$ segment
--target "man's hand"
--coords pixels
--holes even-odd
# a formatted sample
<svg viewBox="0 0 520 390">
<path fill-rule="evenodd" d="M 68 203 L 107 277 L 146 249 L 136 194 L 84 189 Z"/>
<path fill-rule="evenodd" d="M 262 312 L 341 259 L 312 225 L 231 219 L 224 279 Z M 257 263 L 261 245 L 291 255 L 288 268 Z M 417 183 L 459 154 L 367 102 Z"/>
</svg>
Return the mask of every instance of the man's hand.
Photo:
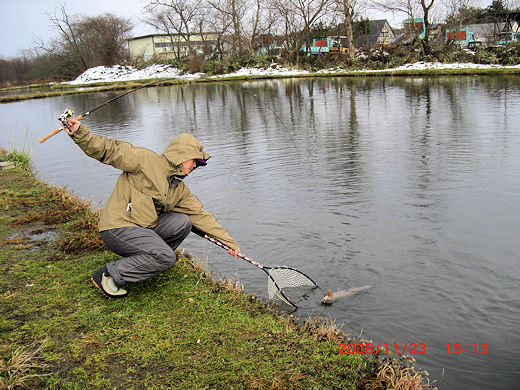
<svg viewBox="0 0 520 390">
<path fill-rule="evenodd" d="M 66 122 L 66 123 L 68 127 L 65 127 L 65 131 L 70 135 L 71 135 L 78 129 L 80 125 L 80 121 L 79 121 L 74 118 L 69 118 Z"/>
<path fill-rule="evenodd" d="M 238 246 L 236 250 L 230 249 L 228 251 L 229 254 L 234 257 L 237 258 L 240 253 L 241 255 L 240 251 L 240 247 L 239 249 Z"/>
</svg>

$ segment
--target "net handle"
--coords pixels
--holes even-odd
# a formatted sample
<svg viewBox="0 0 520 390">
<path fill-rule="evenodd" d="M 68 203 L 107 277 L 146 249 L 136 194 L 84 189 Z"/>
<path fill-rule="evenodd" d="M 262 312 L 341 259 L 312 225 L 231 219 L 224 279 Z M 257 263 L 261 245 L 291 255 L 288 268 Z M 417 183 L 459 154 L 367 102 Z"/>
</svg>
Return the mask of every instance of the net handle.
<svg viewBox="0 0 520 390">
<path fill-rule="evenodd" d="M 239 252 L 236 257 L 239 257 L 253 265 L 261 269 L 267 273 L 268 277 L 272 282 L 277 290 L 286 302 L 295 308 L 299 307 L 293 303 L 284 293 L 272 276 L 271 277 L 270 271 L 278 268 L 283 269 L 288 269 L 297 272 L 301 274 L 310 280 L 316 287 L 321 289 L 312 279 L 300 271 L 293 268 L 289 267 L 282 266 L 273 268 L 265 266 L 261 264 Z M 229 252 L 231 248 L 226 245 L 218 240 L 199 230 L 195 228 L 192 228 L 192 231 L 198 235 L 206 239 Z"/>
<path fill-rule="evenodd" d="M 239 252 L 236 257 L 239 257 L 253 265 L 261 269 L 267 273 L 268 277 L 272 282 L 279 293 L 283 298 L 288 303 L 295 308 L 297 308 L 297 306 L 289 300 L 280 288 L 268 270 L 270 270 L 273 268 L 266 267 L 252 259 Z M 212 237 L 207 234 L 201 235 L 198 230 L 194 230 L 195 233 L 200 235 L 206 239 L 229 252 L 231 248 L 226 245 L 218 240 Z"/>
<path fill-rule="evenodd" d="M 255 266 L 261 269 L 266 270 L 271 268 L 269 267 L 263 266 L 263 265 L 250 258 L 243 254 L 239 252 L 237 256 Z M 224 249 L 228 252 L 231 248 L 224 244 L 218 240 L 212 237 L 207 234 L 204 234 L 203 238 L 204 238 Z"/>
<path fill-rule="evenodd" d="M 291 267 L 283 266 L 279 266 L 274 268 L 265 266 L 259 263 L 243 254 L 239 252 L 236 257 L 239 257 L 253 265 L 263 270 L 269 274 L 269 271 L 277 268 L 282 269 L 288 269 L 296 272 L 302 275 L 311 281 L 315 286 L 319 288 L 318 284 L 306 274 L 298 270 Z M 198 231 L 194 231 L 195 233 L 200 235 L 206 239 L 229 252 L 231 248 L 226 245 L 218 240 L 212 237 L 207 234 L 203 233 L 203 235 L 198 233 Z"/>
</svg>

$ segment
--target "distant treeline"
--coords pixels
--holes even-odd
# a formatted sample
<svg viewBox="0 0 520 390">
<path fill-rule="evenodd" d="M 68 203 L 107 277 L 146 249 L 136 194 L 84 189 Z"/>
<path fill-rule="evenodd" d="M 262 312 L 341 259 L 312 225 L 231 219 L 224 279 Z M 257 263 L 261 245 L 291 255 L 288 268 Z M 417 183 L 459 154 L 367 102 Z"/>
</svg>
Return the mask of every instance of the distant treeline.
<svg viewBox="0 0 520 390">
<path fill-rule="evenodd" d="M 111 65 L 126 62 L 129 58 L 126 39 L 133 26 L 129 20 L 109 14 L 92 17 L 69 17 L 63 7 L 61 10 L 49 16 L 51 22 L 58 32 L 58 36 L 49 42 L 37 42 L 35 48 L 26 51 L 18 58 L 4 59 L 0 58 L 0 86 L 6 86 L 48 81 L 70 80 L 92 67 L 100 65 Z"/>
</svg>

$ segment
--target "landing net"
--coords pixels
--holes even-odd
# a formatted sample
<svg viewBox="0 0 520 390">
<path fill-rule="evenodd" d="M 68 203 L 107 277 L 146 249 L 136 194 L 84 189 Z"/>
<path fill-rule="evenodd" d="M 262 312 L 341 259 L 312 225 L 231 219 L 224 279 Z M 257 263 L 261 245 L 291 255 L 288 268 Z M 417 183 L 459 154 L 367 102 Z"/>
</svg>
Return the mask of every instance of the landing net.
<svg viewBox="0 0 520 390">
<path fill-rule="evenodd" d="M 268 291 L 269 299 L 276 303 L 280 303 L 296 308 L 299 301 L 310 291 L 318 287 L 318 285 L 311 279 L 300 271 L 287 267 L 276 267 L 269 270 L 268 285 Z"/>
</svg>

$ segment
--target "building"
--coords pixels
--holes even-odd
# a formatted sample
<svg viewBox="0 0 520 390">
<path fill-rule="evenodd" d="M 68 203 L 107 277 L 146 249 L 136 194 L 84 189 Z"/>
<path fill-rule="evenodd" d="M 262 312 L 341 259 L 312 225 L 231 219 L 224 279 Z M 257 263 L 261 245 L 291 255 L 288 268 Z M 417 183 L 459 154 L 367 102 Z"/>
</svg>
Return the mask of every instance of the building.
<svg viewBox="0 0 520 390">
<path fill-rule="evenodd" d="M 273 34 L 263 34 L 256 38 L 256 43 L 254 43 L 254 49 L 255 53 L 262 55 L 280 56 L 281 52 L 284 49 L 283 44 L 285 40 L 283 37 L 277 36 Z"/>
<path fill-rule="evenodd" d="M 453 29 L 446 29 L 445 41 L 450 40 L 462 46 L 489 45 L 504 43 L 517 40 L 517 34 L 519 27 L 518 23 L 515 21 L 512 22 L 488 23 L 468 25 Z M 510 38 L 503 38 L 508 36 Z"/>
<path fill-rule="evenodd" d="M 149 35 L 135 37 L 128 39 L 128 45 L 131 60 L 142 61 L 147 61 L 154 58 L 171 59 L 178 59 L 186 57 L 190 54 L 188 44 L 184 35 L 178 34 L 151 34 Z M 190 42 L 192 51 L 199 55 L 211 53 L 214 48 L 218 35 L 217 33 L 207 32 L 209 33 L 198 33 L 190 35 Z"/>
<path fill-rule="evenodd" d="M 423 18 L 416 18 L 412 19 L 408 18 L 408 19 L 403 20 L 403 29 L 394 29 L 395 37 L 394 41 L 391 43 L 398 45 L 406 45 L 411 44 L 417 40 L 421 39 L 425 39 L 426 33 L 426 25 Z M 444 31 L 443 25 L 439 24 L 433 24 L 429 23 L 429 41 L 433 41 L 443 39 Z"/>
<path fill-rule="evenodd" d="M 395 38 L 394 32 L 386 19 L 380 20 L 373 20 L 369 21 L 365 32 L 361 29 L 356 29 L 357 34 L 354 41 L 354 45 L 356 48 L 377 46 L 384 45 L 391 43 Z"/>
<path fill-rule="evenodd" d="M 424 40 L 425 32 L 425 23 L 423 18 L 414 18 L 413 20 L 409 18 L 404 20 L 403 23 L 404 35 L 408 37 L 412 36 L 417 37 Z"/>
<path fill-rule="evenodd" d="M 475 24 L 467 26 L 469 31 L 473 32 L 475 42 L 480 43 L 486 45 L 496 44 L 499 39 L 499 36 L 503 33 L 509 32 L 518 31 L 518 23 L 514 22 L 511 23 L 502 22 L 496 23 Z"/>
</svg>

